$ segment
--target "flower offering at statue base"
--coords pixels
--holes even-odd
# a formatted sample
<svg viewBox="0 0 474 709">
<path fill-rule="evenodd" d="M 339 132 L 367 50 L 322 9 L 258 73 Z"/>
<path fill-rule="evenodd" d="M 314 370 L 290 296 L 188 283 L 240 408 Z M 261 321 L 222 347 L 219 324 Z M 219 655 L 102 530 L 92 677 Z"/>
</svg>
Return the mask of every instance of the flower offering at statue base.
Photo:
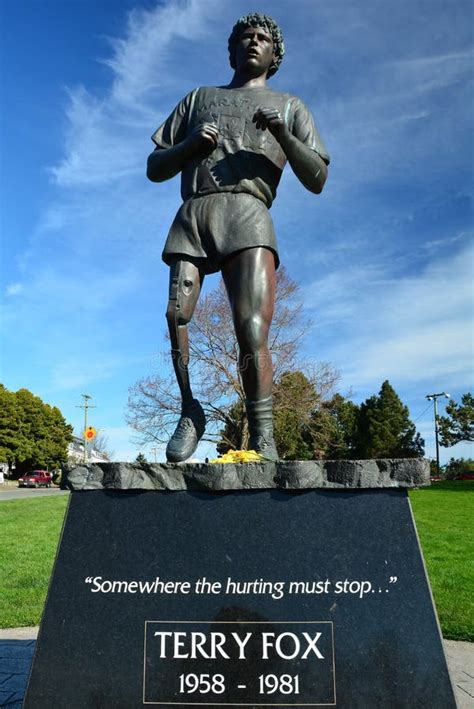
<svg viewBox="0 0 474 709">
<path fill-rule="evenodd" d="M 223 456 L 210 460 L 210 463 L 215 464 L 234 463 L 239 463 L 258 462 L 264 460 L 264 457 L 254 450 L 241 450 L 237 451 L 229 449 Z"/>
</svg>

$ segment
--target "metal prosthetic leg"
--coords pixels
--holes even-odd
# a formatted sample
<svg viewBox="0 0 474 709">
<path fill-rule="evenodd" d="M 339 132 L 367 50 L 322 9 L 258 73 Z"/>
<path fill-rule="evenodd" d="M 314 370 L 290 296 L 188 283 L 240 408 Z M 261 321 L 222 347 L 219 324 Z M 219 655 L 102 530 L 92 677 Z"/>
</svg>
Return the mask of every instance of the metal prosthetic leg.
<svg viewBox="0 0 474 709">
<path fill-rule="evenodd" d="M 194 452 L 205 430 L 206 418 L 203 410 L 198 400 L 193 398 L 189 378 L 188 366 L 189 356 L 187 325 L 191 319 L 200 289 L 200 281 L 199 274 L 195 266 L 187 262 L 179 262 L 173 265 L 170 282 L 170 290 L 167 317 L 172 347 L 171 352 L 173 364 L 182 399 L 182 406 L 181 415 L 176 428 L 167 446 L 166 457 L 169 462 L 181 462 L 189 458 Z"/>
<path fill-rule="evenodd" d="M 246 400 L 246 409 L 250 436 L 249 441 L 249 449 L 261 454 L 265 458 L 276 462 L 279 458 L 273 435 L 272 396 L 269 397 L 258 401 Z"/>
</svg>

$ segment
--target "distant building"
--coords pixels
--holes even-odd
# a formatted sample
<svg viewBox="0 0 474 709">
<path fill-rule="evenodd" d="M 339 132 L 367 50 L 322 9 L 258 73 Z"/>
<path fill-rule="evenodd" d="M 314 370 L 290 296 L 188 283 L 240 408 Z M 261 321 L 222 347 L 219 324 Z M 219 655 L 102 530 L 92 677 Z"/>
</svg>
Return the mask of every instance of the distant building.
<svg viewBox="0 0 474 709">
<path fill-rule="evenodd" d="M 82 438 L 74 436 L 73 441 L 68 446 L 68 463 L 72 464 L 84 462 L 84 441 Z M 91 445 L 88 448 L 88 458 L 89 462 L 94 463 L 109 462 L 109 458 L 106 453 L 96 449 Z"/>
</svg>

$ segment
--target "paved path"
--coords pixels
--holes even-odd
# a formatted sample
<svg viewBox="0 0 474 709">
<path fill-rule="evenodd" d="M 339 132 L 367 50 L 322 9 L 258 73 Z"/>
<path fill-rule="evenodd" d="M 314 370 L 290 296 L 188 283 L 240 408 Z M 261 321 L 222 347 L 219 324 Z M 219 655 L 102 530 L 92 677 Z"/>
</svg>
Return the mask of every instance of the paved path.
<svg viewBox="0 0 474 709">
<path fill-rule="evenodd" d="M 474 709 L 474 644 L 465 642 L 460 642 L 445 640 L 444 642 L 450 674 L 455 688 L 459 709 Z"/>
<path fill-rule="evenodd" d="M 45 488 L 13 488 L 3 489 L 0 485 L 0 502 L 13 499 L 31 499 L 35 497 L 67 495 L 70 492 L 67 490 L 61 490 L 57 487 Z"/>
<path fill-rule="evenodd" d="M 38 627 L 0 630 L 0 707 L 8 707 L 8 709 L 21 709 L 23 696 L 25 692 L 28 674 L 33 655 Z M 459 709 L 474 709 L 474 644 L 448 640 L 444 641 L 450 673 L 455 689 Z"/>
</svg>

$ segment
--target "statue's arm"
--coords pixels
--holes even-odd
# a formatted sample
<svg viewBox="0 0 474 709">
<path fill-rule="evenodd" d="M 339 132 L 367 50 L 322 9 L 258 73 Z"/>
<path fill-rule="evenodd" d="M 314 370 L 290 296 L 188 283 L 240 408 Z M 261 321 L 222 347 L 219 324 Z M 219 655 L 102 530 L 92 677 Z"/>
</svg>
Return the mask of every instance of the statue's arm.
<svg viewBox="0 0 474 709">
<path fill-rule="evenodd" d="M 218 139 L 218 131 L 216 126 L 212 124 L 202 124 L 194 130 L 181 142 L 169 148 L 157 148 L 149 155 L 147 163 L 147 178 L 154 182 L 162 182 L 170 179 L 180 172 L 188 161 L 194 158 L 206 155 L 213 151 L 217 145 Z"/>
<path fill-rule="evenodd" d="M 295 174 L 302 184 L 310 191 L 317 194 L 321 193 L 327 178 L 328 172 L 326 164 L 319 154 L 306 145 L 290 132 L 279 110 L 272 108 L 260 108 L 255 114 L 253 119 L 257 128 L 268 129 L 279 143 L 287 158 Z"/>
</svg>

